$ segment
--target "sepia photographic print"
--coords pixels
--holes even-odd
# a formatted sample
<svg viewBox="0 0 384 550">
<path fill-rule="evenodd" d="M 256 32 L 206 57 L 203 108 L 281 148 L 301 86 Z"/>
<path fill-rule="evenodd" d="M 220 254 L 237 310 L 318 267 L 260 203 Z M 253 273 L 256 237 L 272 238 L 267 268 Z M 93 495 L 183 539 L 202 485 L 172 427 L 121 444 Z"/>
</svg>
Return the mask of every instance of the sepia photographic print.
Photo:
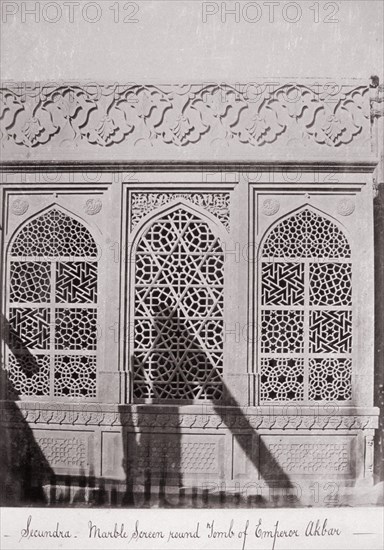
<svg viewBox="0 0 384 550">
<path fill-rule="evenodd" d="M 0 294 L 1 316 L 0 549 L 211 550 L 374 549 L 383 548 L 384 226 L 384 139 L 383 2 L 374 0 L 301 1 L 109 0 L 1 0 L 0 5 L 1 44 L 0 103 Z"/>
</svg>

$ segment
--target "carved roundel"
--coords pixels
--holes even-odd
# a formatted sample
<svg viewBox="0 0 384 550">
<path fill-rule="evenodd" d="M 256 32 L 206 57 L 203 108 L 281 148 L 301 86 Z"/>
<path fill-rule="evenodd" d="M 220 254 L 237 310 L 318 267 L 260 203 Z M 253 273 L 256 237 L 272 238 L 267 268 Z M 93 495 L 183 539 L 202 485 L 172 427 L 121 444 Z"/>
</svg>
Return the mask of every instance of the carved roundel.
<svg viewBox="0 0 384 550">
<path fill-rule="evenodd" d="M 21 216 L 22 215 L 26 213 L 29 207 L 29 204 L 27 200 L 23 199 L 17 199 L 12 202 L 11 208 L 11 212 L 15 215 Z"/>
<path fill-rule="evenodd" d="M 350 199 L 343 199 L 339 201 L 337 206 L 337 210 L 340 215 L 347 216 L 351 215 L 354 211 L 355 210 L 355 206 L 354 202 Z"/>
<path fill-rule="evenodd" d="M 269 198 L 271 199 L 265 199 L 263 203 L 262 210 L 265 215 L 270 216 L 274 215 L 278 212 L 280 208 L 280 204 L 278 200 Z"/>
<path fill-rule="evenodd" d="M 84 209 L 87 215 L 94 215 L 99 213 L 100 212 L 102 208 L 102 204 L 100 200 L 98 199 L 88 199 L 85 204 Z"/>
</svg>

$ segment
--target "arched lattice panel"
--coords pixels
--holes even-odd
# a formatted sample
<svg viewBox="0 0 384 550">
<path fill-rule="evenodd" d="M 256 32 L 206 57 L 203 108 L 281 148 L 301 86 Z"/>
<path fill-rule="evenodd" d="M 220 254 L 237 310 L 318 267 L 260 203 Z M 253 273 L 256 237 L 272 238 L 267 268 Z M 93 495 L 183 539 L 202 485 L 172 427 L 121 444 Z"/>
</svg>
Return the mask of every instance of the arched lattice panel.
<svg viewBox="0 0 384 550">
<path fill-rule="evenodd" d="M 352 397 L 352 270 L 350 245 L 344 233 L 330 220 L 309 209 L 305 209 L 282 221 L 268 233 L 261 250 L 260 273 L 259 322 L 260 332 L 259 345 L 260 401 L 348 401 Z"/>
<path fill-rule="evenodd" d="M 8 274 L 7 311 L 9 330 L 7 370 L 11 387 L 19 395 L 41 397 L 96 397 L 97 301 L 97 246 L 91 234 L 83 224 L 58 208 L 52 208 L 29 222 L 18 232 L 10 245 L 7 266 Z"/>
<path fill-rule="evenodd" d="M 223 344 L 224 255 L 219 239 L 214 235 L 207 223 L 197 215 L 181 207 L 177 207 L 155 219 L 139 240 L 136 250 L 135 263 L 134 345 L 133 360 L 133 395 L 135 399 L 187 400 L 206 399 L 219 400 L 222 394 Z"/>
</svg>

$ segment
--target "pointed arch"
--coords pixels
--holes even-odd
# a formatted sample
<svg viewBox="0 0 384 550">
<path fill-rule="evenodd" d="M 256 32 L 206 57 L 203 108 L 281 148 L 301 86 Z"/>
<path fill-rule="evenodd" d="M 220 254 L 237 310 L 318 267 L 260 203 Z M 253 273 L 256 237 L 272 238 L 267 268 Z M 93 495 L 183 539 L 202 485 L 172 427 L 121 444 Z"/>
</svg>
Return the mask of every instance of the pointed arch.
<svg viewBox="0 0 384 550">
<path fill-rule="evenodd" d="M 96 380 L 97 330 L 98 260 L 99 252 L 95 239 L 84 223 L 71 213 L 56 205 L 51 205 L 23 223 L 14 234 L 8 246 L 7 261 L 7 289 L 6 304 L 10 333 L 7 355 L 7 369 L 13 389 L 21 396 L 63 398 L 67 397 L 96 398 Z"/>
<path fill-rule="evenodd" d="M 323 258 L 351 257 L 351 251 L 350 244 L 344 230 L 338 222 L 323 212 L 309 205 L 305 205 L 277 220 L 268 230 L 261 241 L 258 254 L 266 257 L 299 258 L 310 257 Z"/>
<path fill-rule="evenodd" d="M 179 201 L 163 208 L 145 222 L 138 232 L 133 248 L 135 261 L 133 274 L 134 304 L 133 318 L 134 338 L 132 358 L 133 396 L 135 400 L 185 400 L 192 401 L 202 399 L 220 400 L 222 393 L 223 345 L 224 255 L 220 240 L 209 216 L 203 214 L 191 205 Z"/>
<path fill-rule="evenodd" d="M 297 401 L 301 402 L 322 401 L 349 402 L 352 396 L 352 269 L 350 244 L 344 231 L 328 216 L 312 207 L 306 205 L 276 222 L 266 233 L 260 244 L 259 253 L 259 321 L 260 333 L 259 344 L 260 401 Z"/>
<path fill-rule="evenodd" d="M 53 256 L 83 256 L 94 257 L 98 256 L 96 240 L 84 222 L 74 214 L 58 205 L 54 204 L 35 214 L 26 220 L 16 231 L 12 237 L 9 244 L 8 253 L 14 256 L 36 256 L 40 257 Z"/>
</svg>

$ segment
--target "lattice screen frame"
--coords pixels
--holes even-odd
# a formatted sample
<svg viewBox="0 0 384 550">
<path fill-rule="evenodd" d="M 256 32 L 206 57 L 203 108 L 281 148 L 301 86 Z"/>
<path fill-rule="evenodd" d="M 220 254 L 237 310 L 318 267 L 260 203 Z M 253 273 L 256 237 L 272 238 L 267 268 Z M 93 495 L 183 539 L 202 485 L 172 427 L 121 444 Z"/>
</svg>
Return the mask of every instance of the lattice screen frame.
<svg viewBox="0 0 384 550">
<path fill-rule="evenodd" d="M 355 389 L 353 385 L 356 360 L 353 345 L 355 334 L 356 318 L 354 272 L 353 266 L 355 262 L 353 241 L 346 228 L 337 220 L 325 212 L 307 204 L 305 204 L 285 214 L 268 226 L 261 238 L 258 249 L 257 284 L 257 333 L 256 370 L 258 377 L 258 391 L 256 395 L 257 404 L 265 405 L 272 404 L 326 405 L 331 403 L 343 406 L 349 406 L 353 404 Z M 312 213 L 330 223 L 343 235 L 349 248 L 350 253 L 349 257 L 341 258 L 316 259 L 304 258 L 264 257 L 263 251 L 269 237 L 279 225 L 305 211 Z M 328 311 L 336 312 L 340 310 L 349 312 L 351 344 L 349 352 L 333 357 L 324 353 L 310 352 L 310 318 L 311 312 Z M 291 312 L 295 311 L 302 312 L 303 336 L 303 350 L 295 354 L 283 353 L 266 353 L 263 349 L 263 312 L 274 311 Z M 301 275 L 304 285 L 303 302 L 299 305 L 267 305 L 262 303 L 263 267 L 268 264 L 283 264 L 284 263 L 297 266 L 298 270 L 303 267 Z M 330 264 L 349 266 L 350 282 L 350 299 L 349 304 L 320 306 L 316 305 L 310 305 L 310 265 L 328 265 Z M 332 360 L 341 360 L 346 362 L 347 374 L 351 387 L 346 399 L 320 399 L 310 398 L 309 378 L 310 374 L 309 362 L 318 359 L 329 360 L 329 369 L 333 367 Z M 302 397 L 297 399 L 285 398 L 263 399 L 263 361 L 274 358 L 276 362 L 275 379 L 292 376 L 293 379 L 295 374 L 289 363 L 290 358 L 297 359 L 299 367 L 301 362 L 303 377 L 303 383 L 297 385 L 302 393 Z M 288 328 L 292 319 L 287 319 Z"/>
<path fill-rule="evenodd" d="M 99 390 L 98 384 L 99 360 L 99 336 L 100 306 L 98 296 L 100 285 L 100 253 L 98 240 L 96 232 L 82 217 L 55 202 L 24 220 L 16 229 L 10 237 L 6 250 L 4 306 L 7 319 L 10 319 L 10 309 L 48 309 L 50 318 L 48 332 L 48 344 L 47 348 L 28 350 L 32 356 L 43 356 L 48 358 L 49 377 L 48 394 L 36 395 L 32 393 L 24 394 L 19 394 L 19 398 L 37 401 L 45 400 L 62 401 L 79 401 L 85 399 L 89 402 L 97 401 Z M 52 211 L 56 211 L 69 218 L 75 223 L 80 224 L 86 234 L 88 233 L 98 254 L 86 256 L 51 256 L 25 255 L 20 257 L 12 255 L 12 249 L 18 237 L 29 224 Z M 32 262 L 49 265 L 49 274 L 50 280 L 49 299 L 45 302 L 12 302 L 10 298 L 11 290 L 11 262 Z M 85 302 L 60 302 L 57 298 L 55 291 L 57 290 L 56 279 L 59 265 L 72 261 L 94 265 L 96 269 L 90 268 L 94 276 L 94 289 L 95 301 Z M 61 350 L 55 337 L 56 319 L 55 312 L 59 309 L 65 310 L 93 310 L 93 337 L 94 343 L 89 350 L 80 349 L 66 349 L 63 344 Z M 75 368 L 81 366 L 83 357 L 91 358 L 92 374 L 95 379 L 89 394 L 75 395 L 73 391 L 65 395 L 55 394 L 55 360 L 68 356 L 77 357 L 78 363 Z M 9 363 L 14 355 L 10 350 L 9 346 L 5 346 L 6 370 L 9 370 Z M 83 365 L 83 369 L 87 369 L 87 365 Z M 88 375 L 83 373 L 86 379 Z"/>
<path fill-rule="evenodd" d="M 156 220 L 162 218 L 168 214 L 180 208 L 201 219 L 201 221 L 207 224 L 213 236 L 223 242 L 228 238 L 228 234 L 223 224 L 207 211 L 197 206 L 190 203 L 184 199 L 179 197 L 163 206 L 154 210 L 143 217 L 141 221 L 135 227 L 131 233 L 129 233 L 130 223 L 129 216 L 126 225 L 126 229 L 127 239 L 130 244 L 130 252 L 127 273 L 127 279 L 129 291 L 128 306 L 125 310 L 124 324 L 125 330 L 129 332 L 124 349 L 125 355 L 124 367 L 128 375 L 128 389 L 126 398 L 129 403 L 138 403 L 181 404 L 199 404 L 212 401 L 199 399 L 189 400 L 177 399 L 135 398 L 133 392 L 133 362 L 132 357 L 135 349 L 131 328 L 134 330 L 135 308 L 135 264 L 134 260 L 138 244 L 140 243 L 142 237 Z M 225 340 L 223 334 L 223 378 L 224 382 L 226 373 L 225 364 Z M 226 287 L 224 282 L 223 290 L 224 306 L 223 323 L 225 322 L 226 298 L 225 299 Z M 225 261 L 224 262 L 223 274 L 225 282 L 226 275 Z M 183 190 L 174 189 L 175 194 Z"/>
</svg>

